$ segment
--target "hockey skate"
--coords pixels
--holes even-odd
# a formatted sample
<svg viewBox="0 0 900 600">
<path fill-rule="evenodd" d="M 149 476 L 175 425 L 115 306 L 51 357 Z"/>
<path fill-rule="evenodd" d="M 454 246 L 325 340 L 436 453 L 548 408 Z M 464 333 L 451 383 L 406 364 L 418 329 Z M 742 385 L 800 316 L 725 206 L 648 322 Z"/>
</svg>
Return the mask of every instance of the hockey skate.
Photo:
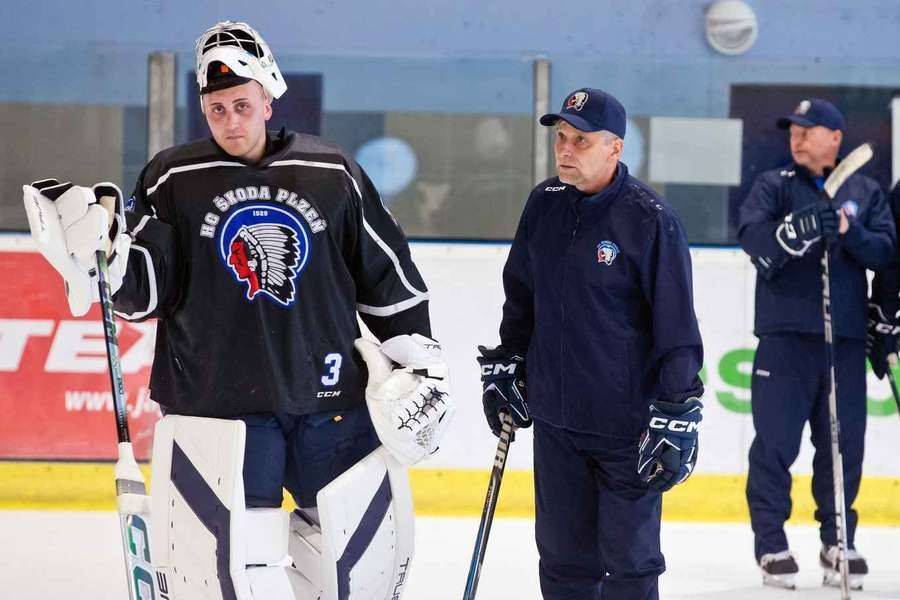
<svg viewBox="0 0 900 600">
<path fill-rule="evenodd" d="M 795 579 L 799 569 L 794 556 L 788 549 L 781 552 L 765 554 L 760 558 L 759 565 L 763 575 L 763 584 L 776 587 L 794 590 L 796 587 Z"/>
<path fill-rule="evenodd" d="M 840 567 L 838 561 L 838 546 L 823 546 L 820 552 L 819 559 L 820 564 L 824 570 L 823 586 L 839 587 L 841 583 Z M 849 588 L 857 591 L 863 589 L 863 578 L 868 572 L 868 567 L 865 558 L 854 549 L 849 549 L 847 553 L 849 573 Z"/>
</svg>

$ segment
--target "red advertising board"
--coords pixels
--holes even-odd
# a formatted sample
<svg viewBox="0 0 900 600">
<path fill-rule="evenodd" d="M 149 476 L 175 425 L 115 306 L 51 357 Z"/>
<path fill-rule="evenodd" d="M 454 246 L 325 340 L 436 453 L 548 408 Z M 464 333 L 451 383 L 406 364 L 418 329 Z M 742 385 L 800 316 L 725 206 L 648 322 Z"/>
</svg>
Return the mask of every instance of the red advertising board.
<svg viewBox="0 0 900 600">
<path fill-rule="evenodd" d="M 98 460 L 115 458 L 117 438 L 100 312 L 96 304 L 84 318 L 73 318 L 68 309 L 62 279 L 38 253 L 28 249 L 27 238 L 4 236 L 0 248 L 0 273 L 5 273 L 0 285 L 0 459 Z M 117 318 L 117 327 L 126 391 L 132 441 L 138 459 L 148 459 L 151 451 L 153 426 L 160 415 L 158 405 L 150 400 L 148 384 L 155 332 L 155 322 L 133 324 Z"/>
</svg>

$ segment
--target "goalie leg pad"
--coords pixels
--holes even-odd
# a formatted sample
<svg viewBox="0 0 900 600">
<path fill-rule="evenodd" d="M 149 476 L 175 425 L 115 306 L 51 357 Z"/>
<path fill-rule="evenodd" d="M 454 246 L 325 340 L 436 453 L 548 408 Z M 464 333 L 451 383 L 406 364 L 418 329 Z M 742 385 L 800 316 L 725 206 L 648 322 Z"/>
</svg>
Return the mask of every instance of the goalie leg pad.
<svg viewBox="0 0 900 600">
<path fill-rule="evenodd" d="M 409 571 L 414 548 L 414 516 L 407 472 L 382 445 L 321 490 L 316 497 L 320 525 L 296 512 L 291 519 L 290 551 L 297 569 L 321 587 L 324 600 L 396 600 L 401 597 Z"/>
<path fill-rule="evenodd" d="M 172 597 L 223 600 L 295 600 L 293 583 L 287 556 L 289 515 L 279 509 L 246 509 L 242 476 L 246 426 L 239 420 L 212 419 L 168 415 L 157 423 L 154 440 L 151 499 L 153 536 L 151 542 L 156 567 L 167 574 Z"/>
</svg>

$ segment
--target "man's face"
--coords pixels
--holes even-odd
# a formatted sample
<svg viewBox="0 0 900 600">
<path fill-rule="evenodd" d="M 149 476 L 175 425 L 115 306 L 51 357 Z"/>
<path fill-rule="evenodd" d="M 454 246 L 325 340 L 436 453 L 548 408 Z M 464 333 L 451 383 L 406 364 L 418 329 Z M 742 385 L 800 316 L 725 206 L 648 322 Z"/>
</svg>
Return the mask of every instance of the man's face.
<svg viewBox="0 0 900 600">
<path fill-rule="evenodd" d="M 582 132 L 563 120 L 559 120 L 556 125 L 554 151 L 560 181 L 574 186 L 579 190 L 586 193 L 596 193 L 606 186 L 614 174 L 622 149 L 622 141 L 618 139 L 610 140 L 611 135 L 604 132 Z"/>
<path fill-rule="evenodd" d="M 214 140 L 229 155 L 255 163 L 264 156 L 266 135 L 265 124 L 272 116 L 272 108 L 260 84 L 253 80 L 244 84 L 204 94 L 201 99 L 206 119 Z"/>
<path fill-rule="evenodd" d="M 831 130 L 821 126 L 805 128 L 795 124 L 790 124 L 790 150 L 795 163 L 818 175 L 822 174 L 824 167 L 830 167 L 834 166 L 840 145 L 842 135 L 840 131 Z"/>
</svg>

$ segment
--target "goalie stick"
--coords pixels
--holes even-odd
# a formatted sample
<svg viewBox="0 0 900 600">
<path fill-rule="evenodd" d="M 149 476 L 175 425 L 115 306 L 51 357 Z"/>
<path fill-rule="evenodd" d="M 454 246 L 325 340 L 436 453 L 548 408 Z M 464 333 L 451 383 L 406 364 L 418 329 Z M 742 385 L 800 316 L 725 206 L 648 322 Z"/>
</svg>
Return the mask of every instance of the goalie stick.
<svg viewBox="0 0 900 600">
<path fill-rule="evenodd" d="M 829 247 L 824 239 L 824 250 L 821 262 L 821 275 L 823 286 L 822 300 L 823 308 L 824 334 L 826 345 L 826 359 L 829 372 L 829 394 L 828 399 L 834 491 L 834 498 L 839 569 L 841 582 L 841 600 L 850 600 L 847 528 L 843 465 L 839 440 L 840 426 L 837 413 L 836 383 L 833 334 L 833 322 L 831 313 Z M 823 186 L 823 190 L 829 201 L 834 199 L 839 189 L 848 178 L 873 157 L 872 145 L 865 143 L 856 148 L 845 157 L 828 176 Z"/>
<path fill-rule="evenodd" d="M 115 466 L 115 475 L 117 502 L 122 538 L 127 580 L 130 600 L 171 600 L 164 571 L 157 573 L 152 564 L 150 552 L 150 519 L 149 498 L 146 494 L 145 482 L 134 456 L 129 434 L 125 393 L 109 285 L 109 275 L 106 254 L 101 250 L 96 253 L 100 303 L 118 439 L 118 459 Z"/>
<path fill-rule="evenodd" d="M 468 574 L 463 600 L 474 600 L 476 592 L 493 519 L 503 475 L 512 431 L 513 421 L 511 415 L 502 411 L 499 415 L 501 422 L 501 430 L 491 473 L 484 506 Z"/>
</svg>

